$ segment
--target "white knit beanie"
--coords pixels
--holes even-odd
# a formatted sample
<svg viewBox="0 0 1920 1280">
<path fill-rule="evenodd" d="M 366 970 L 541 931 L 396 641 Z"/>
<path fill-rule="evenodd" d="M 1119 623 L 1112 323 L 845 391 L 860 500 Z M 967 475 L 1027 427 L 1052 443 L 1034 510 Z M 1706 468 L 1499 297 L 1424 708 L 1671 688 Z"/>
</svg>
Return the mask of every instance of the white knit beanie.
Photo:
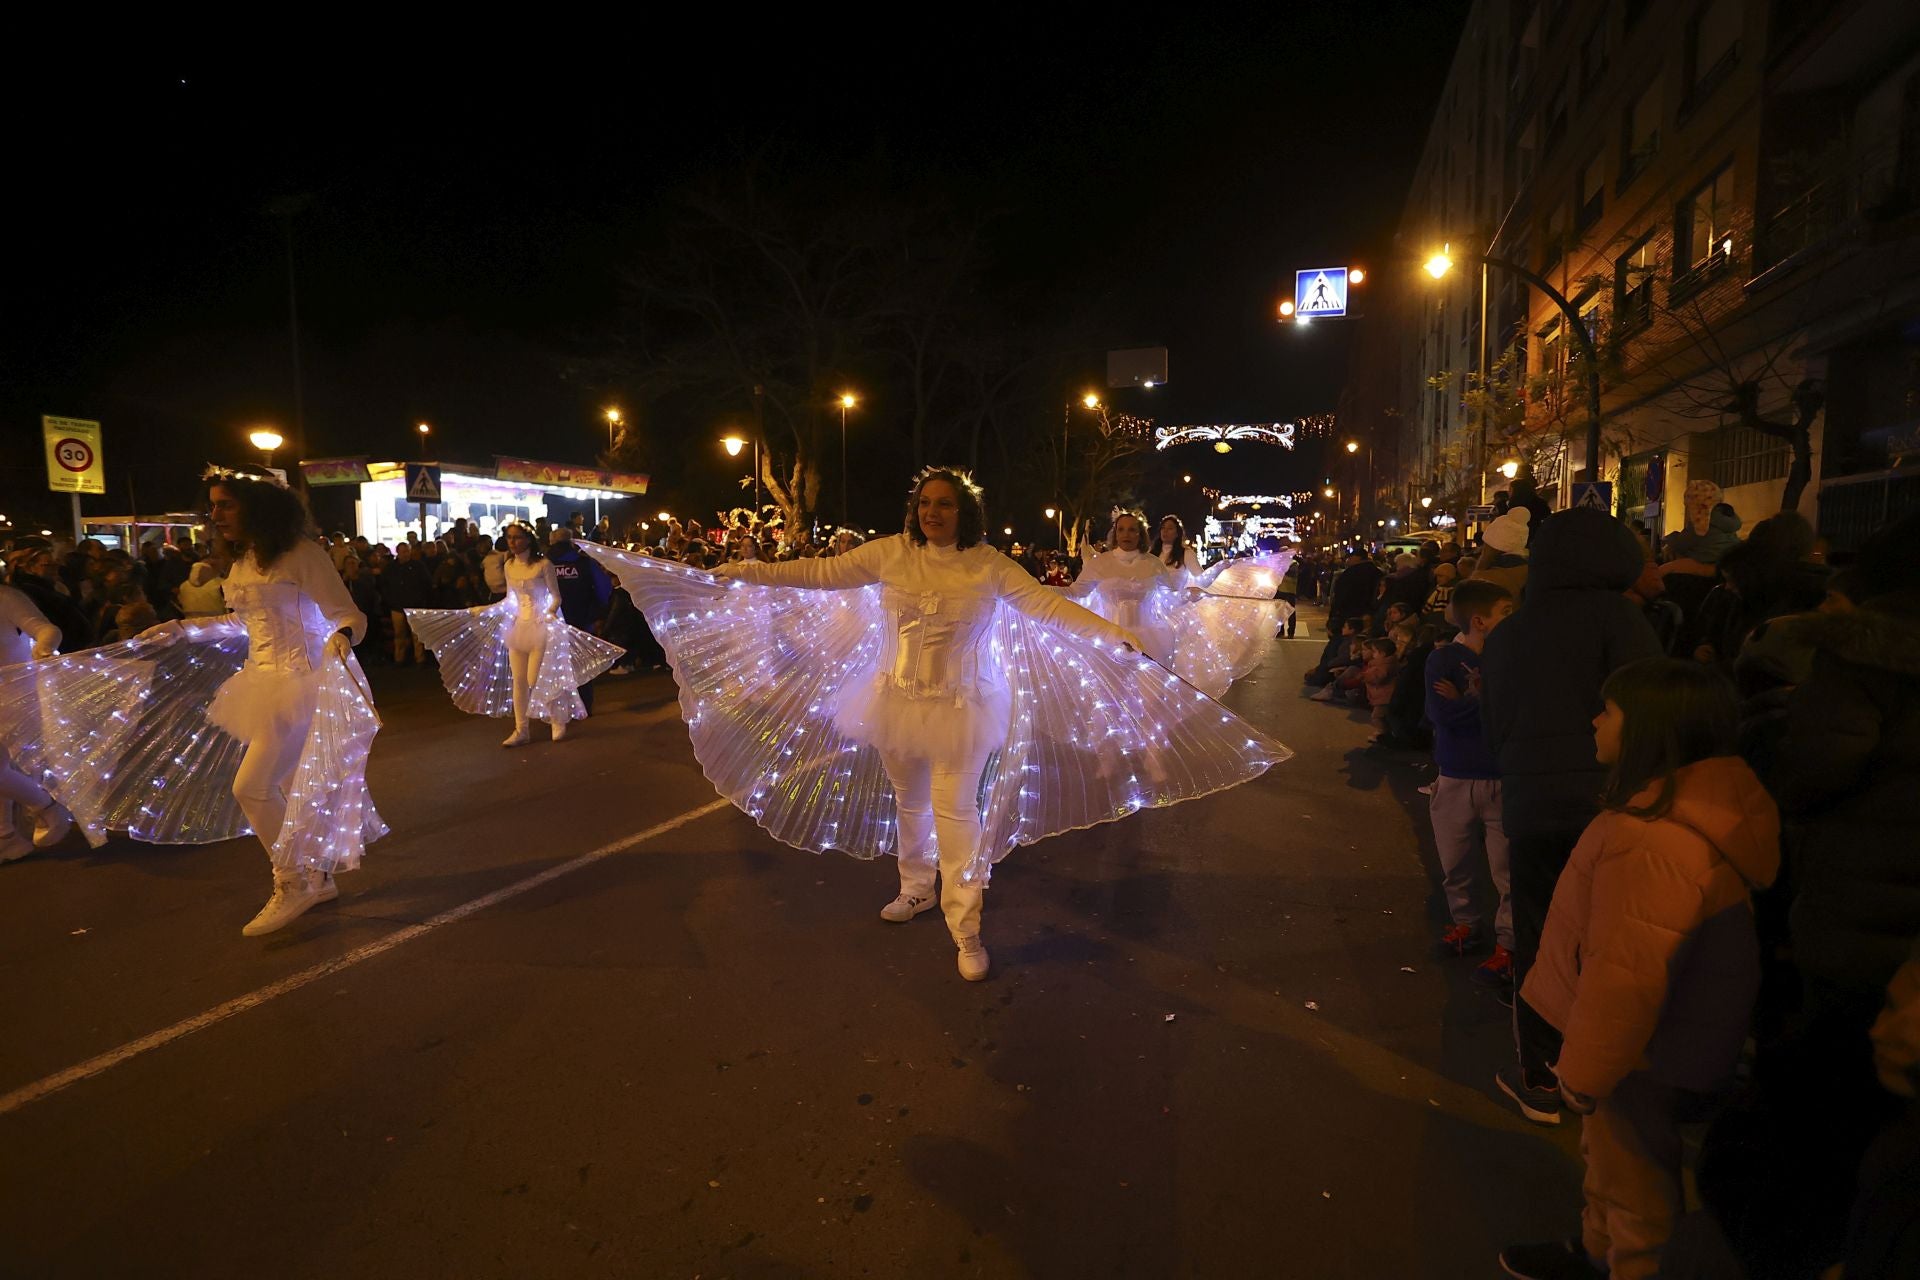
<svg viewBox="0 0 1920 1280">
<path fill-rule="evenodd" d="M 1486 526 L 1482 536 L 1484 544 L 1498 551 L 1511 554 L 1524 554 L 1529 540 L 1530 511 L 1524 507 L 1515 507 Z"/>
</svg>

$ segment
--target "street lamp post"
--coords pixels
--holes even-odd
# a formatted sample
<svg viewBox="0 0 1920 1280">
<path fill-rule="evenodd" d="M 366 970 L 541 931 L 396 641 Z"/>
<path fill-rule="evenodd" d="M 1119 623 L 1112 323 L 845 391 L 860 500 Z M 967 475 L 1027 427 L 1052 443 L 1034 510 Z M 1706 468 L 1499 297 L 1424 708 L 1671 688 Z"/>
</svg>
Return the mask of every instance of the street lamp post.
<svg viewBox="0 0 1920 1280">
<path fill-rule="evenodd" d="M 729 457 L 738 457 L 746 447 L 748 442 L 738 435 L 730 435 L 723 438 L 721 442 Z M 760 443 L 757 437 L 753 440 L 755 480 L 755 502 L 754 513 L 757 520 L 759 512 L 759 489 L 758 482 L 760 463 Z"/>
<path fill-rule="evenodd" d="M 608 451 L 610 456 L 615 446 L 615 430 L 622 420 L 622 416 L 618 408 L 610 408 L 605 411 L 605 416 L 608 426 Z"/>
<path fill-rule="evenodd" d="M 1586 363 L 1586 387 L 1588 406 L 1588 422 L 1586 444 L 1586 476 L 1589 483 L 1599 480 L 1601 444 L 1601 398 L 1598 360 L 1592 337 L 1578 311 L 1569 300 L 1540 275 L 1519 264 L 1489 255 L 1479 254 L 1471 257 L 1488 267 L 1509 272 L 1544 294 L 1561 312 Z M 1453 266 L 1451 256 L 1444 250 L 1431 256 L 1423 268 L 1436 280 L 1443 278 Z"/>
<path fill-rule="evenodd" d="M 1062 521 L 1063 513 L 1060 508 L 1050 506 L 1044 509 L 1045 516 L 1056 523 L 1056 550 L 1064 551 Z"/>
<path fill-rule="evenodd" d="M 841 487 L 842 511 L 841 527 L 848 527 L 848 478 L 847 455 L 847 412 L 858 404 L 857 396 L 850 392 L 845 392 L 839 398 L 842 452 L 842 483 Z"/>
<path fill-rule="evenodd" d="M 427 459 L 427 441 L 432 429 L 427 422 L 418 422 L 416 428 L 419 440 L 420 456 L 423 461 Z M 419 537 L 423 549 L 426 541 L 426 503 L 423 498 L 418 504 Z"/>
<path fill-rule="evenodd" d="M 262 451 L 266 467 L 271 471 L 273 454 L 285 441 L 280 433 L 270 428 L 260 428 L 249 433 L 248 440 L 254 447 Z"/>
</svg>

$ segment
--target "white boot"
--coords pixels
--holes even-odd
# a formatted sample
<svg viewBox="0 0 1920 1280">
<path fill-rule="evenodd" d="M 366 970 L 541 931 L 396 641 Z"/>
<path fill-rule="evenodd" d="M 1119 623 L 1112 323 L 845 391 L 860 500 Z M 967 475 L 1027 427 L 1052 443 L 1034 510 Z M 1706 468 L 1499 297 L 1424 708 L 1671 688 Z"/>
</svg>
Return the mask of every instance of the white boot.
<svg viewBox="0 0 1920 1280">
<path fill-rule="evenodd" d="M 30 837 L 16 830 L 9 830 L 0 834 L 0 865 L 26 857 L 35 851 L 35 846 Z"/>
<path fill-rule="evenodd" d="M 502 741 L 502 747 L 512 748 L 528 744 L 531 740 L 530 731 L 525 721 L 517 723 L 512 733 Z"/>
<path fill-rule="evenodd" d="M 989 956 L 978 934 L 957 939 L 957 964 L 960 975 L 968 981 L 979 981 L 984 979 L 989 971 Z"/>
<path fill-rule="evenodd" d="M 257 937 L 272 933 L 284 927 L 316 905 L 337 898 L 338 892 L 331 876 L 321 872 L 302 869 L 285 870 L 275 869 L 273 893 L 261 911 L 243 928 L 243 937 Z"/>
<path fill-rule="evenodd" d="M 553 741 L 561 741 L 567 736 L 570 723 L 567 719 L 561 718 L 551 721 L 551 736 Z"/>
<path fill-rule="evenodd" d="M 50 801 L 46 807 L 39 809 L 30 809 L 23 805 L 21 807 L 33 820 L 32 845 L 38 849 L 49 849 L 60 843 L 71 830 L 72 820 L 68 811 L 56 801 Z"/>
</svg>

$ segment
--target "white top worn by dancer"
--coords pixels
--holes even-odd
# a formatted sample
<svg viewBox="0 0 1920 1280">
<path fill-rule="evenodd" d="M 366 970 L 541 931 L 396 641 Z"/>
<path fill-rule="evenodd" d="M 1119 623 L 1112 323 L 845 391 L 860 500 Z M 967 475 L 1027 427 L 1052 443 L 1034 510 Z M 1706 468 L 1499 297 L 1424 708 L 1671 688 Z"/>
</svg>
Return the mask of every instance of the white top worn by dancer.
<svg viewBox="0 0 1920 1280">
<path fill-rule="evenodd" d="M 507 634 L 507 645 L 518 652 L 527 652 L 545 645 L 549 623 L 560 619 L 557 578 L 551 561 L 543 557 L 529 562 L 517 557 L 509 557 L 504 568 L 505 587 L 514 610 L 514 621 Z"/>
<path fill-rule="evenodd" d="M 983 543 L 967 549 L 916 544 L 903 534 L 872 540 L 844 555 L 779 563 L 744 561 L 722 566 L 717 575 L 762 584 L 844 591 L 878 583 L 884 614 L 891 619 L 872 679 L 843 689 L 834 719 L 850 737 L 888 754 L 908 754 L 933 759 L 965 759 L 1006 739 L 1011 698 L 1008 682 L 985 642 L 998 600 L 1021 613 L 1091 642 L 1140 647 L 1139 637 L 1045 588 L 1002 553 Z"/>
<path fill-rule="evenodd" d="M 1149 607 L 1149 597 L 1158 589 L 1171 589 L 1179 586 L 1178 572 L 1159 558 L 1142 551 L 1113 548 L 1090 559 L 1067 592 L 1072 596 L 1089 599 L 1088 608 L 1115 623 L 1136 632 L 1144 642 L 1144 652 L 1163 664 L 1171 660 L 1173 637 L 1164 615 L 1164 600 L 1157 602 L 1161 607 Z"/>
<path fill-rule="evenodd" d="M 302 539 L 262 571 L 251 552 L 240 557 L 225 580 L 224 593 L 231 612 L 182 624 L 192 635 L 243 628 L 248 640 L 248 654 L 242 669 L 219 689 L 208 712 L 208 719 L 243 743 L 268 733 L 285 733 L 312 717 L 321 669 L 331 637 L 342 630 L 350 633 L 350 645 L 365 637 L 367 621 L 319 544 Z"/>
<path fill-rule="evenodd" d="M 44 659 L 54 655 L 62 638 L 60 630 L 46 618 L 26 594 L 11 586 L 0 586 L 0 666 L 10 665 L 34 659 Z"/>
</svg>

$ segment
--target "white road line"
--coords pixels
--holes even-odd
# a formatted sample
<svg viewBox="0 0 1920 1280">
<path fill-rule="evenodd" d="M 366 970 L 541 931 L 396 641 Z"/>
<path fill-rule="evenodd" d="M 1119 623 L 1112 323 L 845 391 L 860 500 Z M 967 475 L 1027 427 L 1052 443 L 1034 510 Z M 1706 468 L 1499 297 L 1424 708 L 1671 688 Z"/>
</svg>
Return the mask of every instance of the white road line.
<svg viewBox="0 0 1920 1280">
<path fill-rule="evenodd" d="M 0 1115 L 11 1113 L 67 1087 L 99 1075 L 142 1054 L 161 1047 L 378 956 L 432 932 L 727 807 L 731 802 L 721 798 L 434 916 L 239 997 L 16 1090 L 0 1096 Z"/>
</svg>

